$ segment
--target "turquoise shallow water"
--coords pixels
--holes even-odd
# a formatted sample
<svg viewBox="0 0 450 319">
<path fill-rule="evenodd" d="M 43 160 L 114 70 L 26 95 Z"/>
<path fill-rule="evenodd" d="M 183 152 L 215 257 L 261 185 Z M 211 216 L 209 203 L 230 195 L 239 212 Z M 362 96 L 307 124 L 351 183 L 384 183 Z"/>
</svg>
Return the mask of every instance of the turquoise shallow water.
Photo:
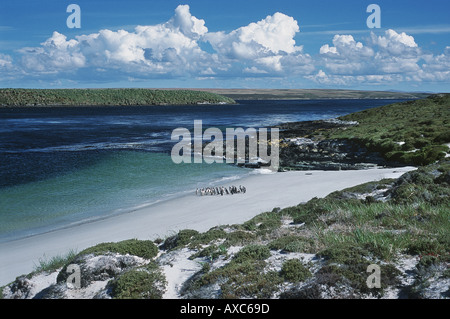
<svg viewBox="0 0 450 319">
<path fill-rule="evenodd" d="M 76 223 L 130 211 L 138 207 L 185 194 L 195 192 L 195 187 L 202 187 L 238 178 L 249 173 L 249 170 L 223 164 L 174 164 L 168 154 L 132 151 L 120 151 L 109 154 L 93 165 L 50 178 L 0 189 L 0 221 L 0 240 L 6 240 L 43 232 Z"/>
</svg>

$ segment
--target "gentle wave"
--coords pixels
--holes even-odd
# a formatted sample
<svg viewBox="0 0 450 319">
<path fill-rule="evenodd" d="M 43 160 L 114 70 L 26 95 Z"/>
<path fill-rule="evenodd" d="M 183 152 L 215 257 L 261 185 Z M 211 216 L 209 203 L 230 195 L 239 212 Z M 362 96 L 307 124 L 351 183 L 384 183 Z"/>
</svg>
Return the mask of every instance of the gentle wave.
<svg viewBox="0 0 450 319">
<path fill-rule="evenodd" d="M 20 150 L 2 150 L 3 153 L 32 152 L 43 152 L 47 153 L 58 152 L 75 152 L 95 150 L 144 150 L 159 151 L 163 149 L 154 147 L 156 146 L 166 144 L 169 142 L 166 140 L 150 140 L 152 141 L 130 142 L 102 142 L 90 144 L 77 144 L 56 146 L 40 148 L 35 148 Z"/>
<path fill-rule="evenodd" d="M 210 182 L 211 186 L 216 186 L 222 184 L 229 183 L 235 181 L 240 180 L 248 175 L 248 173 L 246 173 L 246 174 L 223 177 L 214 181 Z"/>
<path fill-rule="evenodd" d="M 253 174 L 257 174 L 270 175 L 275 174 L 278 172 L 265 168 L 258 168 L 260 169 L 255 169 L 250 173 Z"/>
</svg>

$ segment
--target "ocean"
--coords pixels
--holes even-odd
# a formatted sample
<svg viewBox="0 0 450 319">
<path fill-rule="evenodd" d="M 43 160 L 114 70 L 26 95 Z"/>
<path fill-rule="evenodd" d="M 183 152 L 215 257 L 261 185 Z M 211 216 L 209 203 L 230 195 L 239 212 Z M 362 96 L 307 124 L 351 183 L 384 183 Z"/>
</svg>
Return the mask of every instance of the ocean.
<svg viewBox="0 0 450 319">
<path fill-rule="evenodd" d="M 204 128 L 220 128 L 224 133 L 226 128 L 270 127 L 282 123 L 333 118 L 354 112 L 400 101 L 375 99 L 377 100 L 286 100 L 238 101 L 238 105 L 214 105 L 135 107 L 72 107 L 0 108 L 0 243 L 73 225 L 128 212 L 138 208 L 175 197 L 195 193 L 196 188 L 219 185 L 226 182 L 236 181 L 250 174 L 257 174 L 261 171 L 224 164 L 176 164 L 171 161 L 170 152 L 175 142 L 171 140 L 172 131 L 181 127 L 193 132 L 194 120 L 202 120 Z"/>
</svg>

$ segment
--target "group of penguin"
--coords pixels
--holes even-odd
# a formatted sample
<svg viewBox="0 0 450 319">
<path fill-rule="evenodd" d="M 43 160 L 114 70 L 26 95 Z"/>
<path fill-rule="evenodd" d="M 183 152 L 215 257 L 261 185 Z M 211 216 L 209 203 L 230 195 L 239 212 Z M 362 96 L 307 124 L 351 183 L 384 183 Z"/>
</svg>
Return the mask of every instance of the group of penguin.
<svg viewBox="0 0 450 319">
<path fill-rule="evenodd" d="M 231 186 L 228 188 L 222 186 L 220 187 L 215 187 L 197 188 L 196 191 L 196 195 L 199 196 L 207 196 L 222 195 L 220 196 L 228 195 L 232 195 L 241 193 L 245 194 L 246 193 L 246 189 L 245 187 L 240 185 L 239 187 L 233 186 Z"/>
</svg>

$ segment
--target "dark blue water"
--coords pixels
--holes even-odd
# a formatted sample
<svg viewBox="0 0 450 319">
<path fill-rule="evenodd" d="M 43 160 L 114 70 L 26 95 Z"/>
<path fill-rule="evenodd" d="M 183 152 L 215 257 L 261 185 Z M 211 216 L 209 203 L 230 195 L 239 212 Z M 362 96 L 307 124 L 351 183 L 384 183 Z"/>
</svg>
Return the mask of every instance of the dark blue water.
<svg viewBox="0 0 450 319">
<path fill-rule="evenodd" d="M 236 105 L 212 105 L 145 107 L 104 107 L 24 108 L 0 109 L 0 240 L 9 240 L 53 229 L 75 223 L 119 213 L 169 197 L 188 192 L 198 187 L 233 179 L 249 174 L 249 170 L 223 164 L 188 164 L 176 165 L 171 161 L 170 151 L 174 143 L 170 139 L 173 130 L 180 127 L 188 128 L 192 133 L 194 120 L 202 120 L 204 129 L 214 127 L 222 129 L 233 127 L 268 127 L 287 122 L 324 119 L 332 118 L 369 108 L 397 102 L 397 100 L 322 100 L 294 101 L 241 101 Z"/>
</svg>

